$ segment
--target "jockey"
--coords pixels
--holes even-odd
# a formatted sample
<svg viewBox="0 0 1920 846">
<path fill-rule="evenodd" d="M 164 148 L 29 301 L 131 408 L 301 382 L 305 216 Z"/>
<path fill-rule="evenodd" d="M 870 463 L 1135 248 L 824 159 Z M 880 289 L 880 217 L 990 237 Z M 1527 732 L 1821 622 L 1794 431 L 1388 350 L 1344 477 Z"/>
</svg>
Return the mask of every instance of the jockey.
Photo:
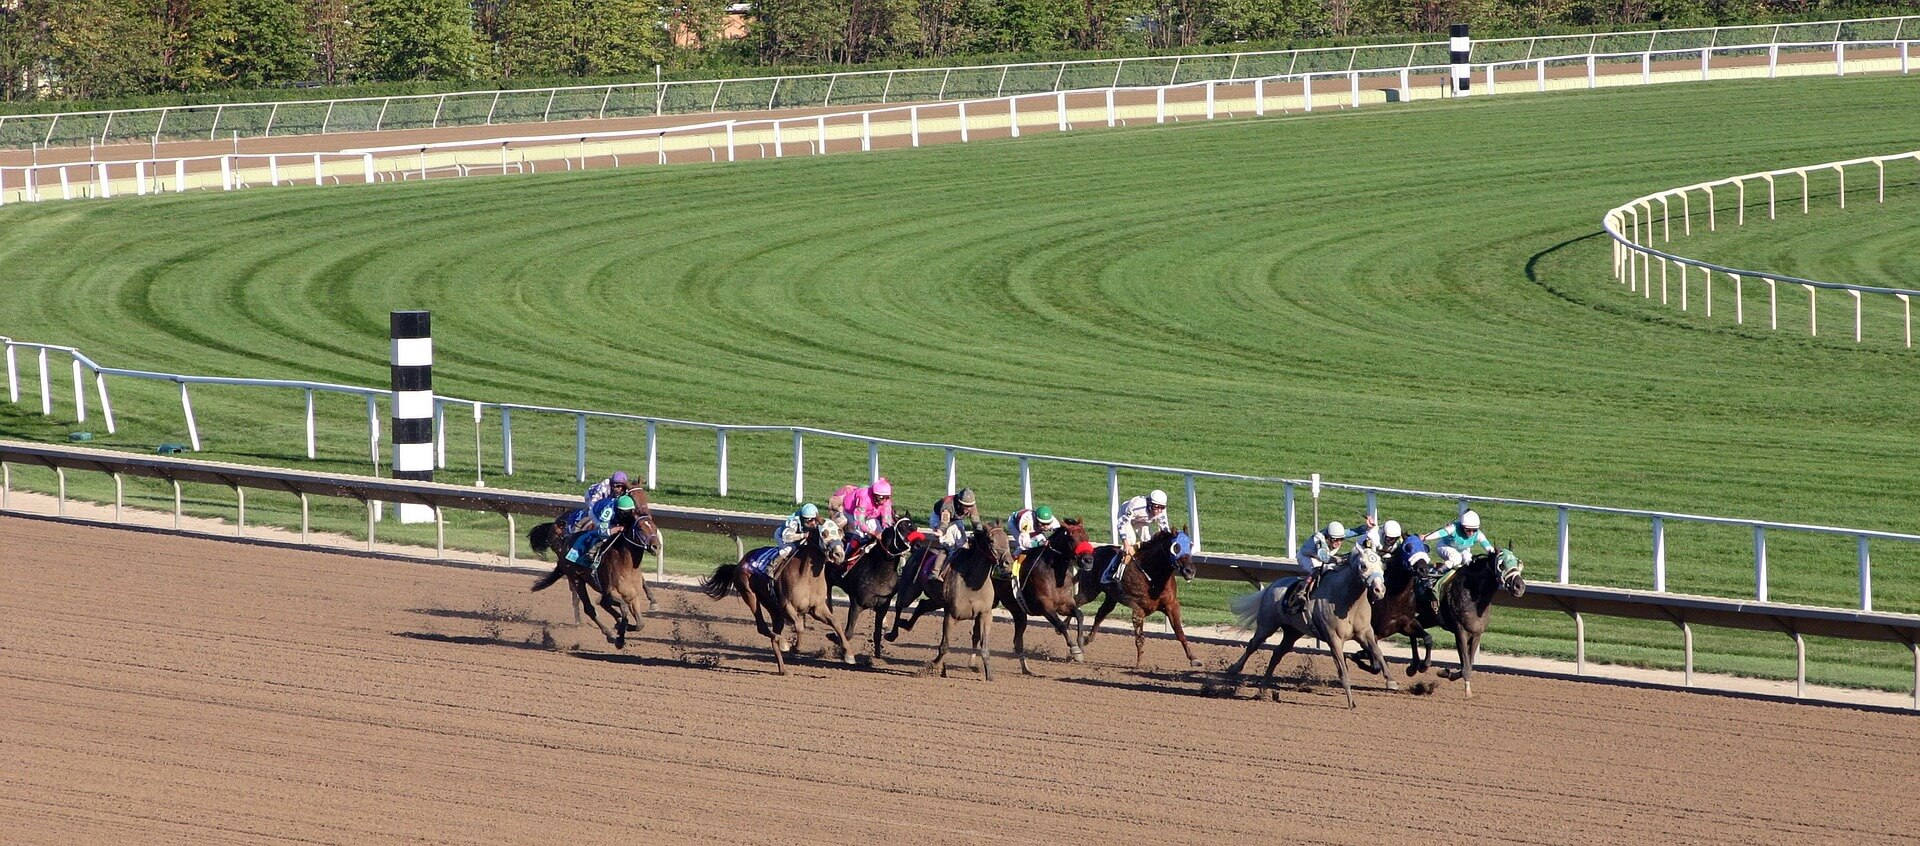
<svg viewBox="0 0 1920 846">
<path fill-rule="evenodd" d="M 1050 506 L 1043 504 L 1033 509 L 1024 509 L 1009 516 L 1007 524 L 1016 557 L 1045 544 L 1051 533 L 1063 525 L 1055 516 Z"/>
<path fill-rule="evenodd" d="M 892 487 L 886 477 L 880 477 L 867 487 L 856 488 L 845 497 L 844 507 L 847 519 L 846 529 L 850 540 L 857 539 L 863 540 L 876 536 L 886 526 L 893 522 Z"/>
<path fill-rule="evenodd" d="M 942 498 L 933 505 L 928 527 L 934 530 L 935 546 L 931 553 L 935 559 L 931 571 L 934 579 L 943 579 L 947 571 L 947 565 L 953 554 L 966 546 L 970 538 L 970 531 L 980 520 L 975 491 L 970 488 L 963 488 L 956 493 Z"/>
<path fill-rule="evenodd" d="M 1313 590 L 1321 573 L 1333 565 L 1342 545 L 1348 538 L 1353 537 L 1342 523 L 1336 520 L 1328 523 L 1324 529 L 1311 535 L 1302 545 L 1296 555 L 1296 563 L 1308 571 L 1290 592 L 1288 603 L 1289 610 L 1296 612 L 1303 610 L 1306 598 Z"/>
<path fill-rule="evenodd" d="M 1355 541 L 1355 549 L 1363 547 L 1372 549 L 1384 555 L 1386 551 L 1386 540 L 1376 514 L 1368 513 L 1362 515 L 1356 530 L 1350 530 L 1347 537 Z"/>
<path fill-rule="evenodd" d="M 617 471 L 607 478 L 593 484 L 585 491 L 584 498 L 585 509 L 571 530 L 576 532 L 585 531 L 595 523 L 595 505 L 603 500 L 628 494 L 630 490 L 629 477 L 624 471 Z"/>
<path fill-rule="evenodd" d="M 1438 598 L 1436 587 L 1440 579 L 1450 572 L 1469 563 L 1477 550 L 1494 551 L 1494 546 L 1480 530 L 1480 518 L 1475 510 L 1466 510 L 1459 519 L 1423 536 L 1423 540 L 1433 542 L 1433 548 L 1438 557 L 1438 562 L 1429 561 L 1419 571 L 1418 598 L 1433 616 L 1438 616 Z"/>
<path fill-rule="evenodd" d="M 593 521 L 592 527 L 578 535 L 566 558 L 570 563 L 581 564 L 581 553 L 587 553 L 586 567 L 597 586 L 599 581 L 598 570 L 606 541 L 623 531 L 636 509 L 636 504 L 632 497 L 622 493 L 619 497 L 603 498 L 590 511 Z"/>
<path fill-rule="evenodd" d="M 1156 530 L 1170 531 L 1167 509 L 1168 497 L 1163 490 L 1155 489 L 1146 495 L 1133 497 L 1123 503 L 1119 513 L 1115 515 L 1115 531 L 1120 543 L 1121 550 L 1102 577 L 1103 582 L 1116 582 L 1121 576 L 1139 544 L 1152 537 Z"/>
<path fill-rule="evenodd" d="M 777 579 L 780 567 L 796 552 L 798 544 L 805 541 L 813 529 L 821 524 L 822 520 L 818 507 L 811 503 L 805 503 L 788 516 L 774 532 L 774 541 L 779 547 L 774 559 L 767 567 L 769 579 Z"/>
</svg>

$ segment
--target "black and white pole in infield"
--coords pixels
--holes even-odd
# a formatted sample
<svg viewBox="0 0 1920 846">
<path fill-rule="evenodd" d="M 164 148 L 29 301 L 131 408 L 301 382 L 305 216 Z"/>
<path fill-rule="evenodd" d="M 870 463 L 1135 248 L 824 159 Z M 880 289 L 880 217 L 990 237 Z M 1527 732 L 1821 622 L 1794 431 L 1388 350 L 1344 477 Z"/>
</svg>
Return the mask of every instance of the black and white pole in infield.
<svg viewBox="0 0 1920 846">
<path fill-rule="evenodd" d="M 393 457 L 393 479 L 431 481 L 435 462 L 432 368 L 433 358 L 429 311 L 395 311 L 390 314 Z M 401 523 L 431 522 L 434 518 L 431 506 L 415 503 L 403 503 L 398 506 Z"/>
<path fill-rule="evenodd" d="M 1450 40 L 1449 44 L 1452 86 L 1452 95 L 1457 96 L 1468 96 L 1471 85 L 1470 55 L 1471 45 L 1469 34 L 1469 24 L 1451 24 L 1450 29 Z"/>
</svg>

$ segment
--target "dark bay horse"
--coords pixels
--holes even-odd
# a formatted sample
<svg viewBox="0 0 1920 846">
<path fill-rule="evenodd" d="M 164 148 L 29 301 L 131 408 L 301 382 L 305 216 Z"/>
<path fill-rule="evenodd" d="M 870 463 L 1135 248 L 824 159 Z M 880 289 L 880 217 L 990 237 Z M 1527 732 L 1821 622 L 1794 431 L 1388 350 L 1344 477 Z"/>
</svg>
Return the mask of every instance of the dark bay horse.
<svg viewBox="0 0 1920 846">
<path fill-rule="evenodd" d="M 1275 648 L 1263 679 L 1263 687 L 1270 687 L 1276 665 L 1300 637 L 1311 634 L 1328 644 L 1350 709 L 1355 708 L 1343 647 L 1348 640 L 1357 641 L 1372 654 L 1375 665 L 1384 669 L 1385 662 L 1371 622 L 1372 603 L 1385 595 L 1384 565 L 1375 551 L 1364 547 L 1350 554 L 1347 562 L 1322 574 L 1302 613 L 1287 610 L 1284 595 L 1298 576 L 1277 580 L 1264 589 L 1234 598 L 1230 605 L 1241 623 L 1255 631 L 1243 655 L 1228 668 L 1227 675 L 1238 676 L 1253 653 L 1275 632 L 1284 630 L 1281 643 Z M 1385 683 L 1388 690 L 1398 690 L 1398 685 L 1389 677 Z"/>
<path fill-rule="evenodd" d="M 1373 602 L 1372 616 L 1375 639 L 1384 640 L 1395 635 L 1406 635 L 1410 644 L 1411 658 L 1405 672 L 1410 677 L 1425 671 L 1431 666 L 1433 639 L 1422 620 L 1416 595 L 1417 575 L 1412 567 L 1401 555 L 1393 554 L 1386 557 L 1385 578 L 1385 596 Z M 1384 674 L 1384 669 L 1371 665 L 1371 655 L 1355 650 L 1348 657 L 1370 673 Z"/>
<path fill-rule="evenodd" d="M 1024 643 L 1024 636 L 1031 615 L 1042 615 L 1066 641 L 1071 661 L 1084 662 L 1083 645 L 1085 638 L 1084 617 L 1077 594 L 1080 579 L 1093 565 L 1093 547 L 1081 522 L 1070 518 L 1049 534 L 1044 544 L 1024 554 L 1017 578 L 995 578 L 996 599 L 1012 616 L 1014 627 L 1014 645 L 1022 673 L 1031 675 Z M 1069 634 L 1066 622 L 1070 618 L 1074 627 Z"/>
<path fill-rule="evenodd" d="M 825 522 L 810 529 L 807 538 L 799 543 L 791 558 L 780 568 L 777 585 L 768 577 L 755 573 L 747 564 L 771 553 L 777 547 L 763 547 L 747 552 L 737 563 L 721 565 L 703 582 L 703 589 L 711 599 L 722 599 L 730 592 L 738 592 L 754 615 L 757 630 L 771 640 L 778 673 L 787 674 L 783 651 L 798 650 L 806 616 L 822 622 L 836 635 L 844 663 L 855 663 L 845 633 L 831 614 L 826 572 L 841 566 L 845 559 L 845 547 L 836 524 Z M 783 636 L 789 624 L 794 630 L 792 645 L 783 645 Z"/>
<path fill-rule="evenodd" d="M 585 515 L 585 509 L 573 509 L 552 521 L 540 523 L 529 530 L 528 540 L 533 552 L 543 557 L 549 551 L 561 554 L 567 548 L 562 542 L 573 534 L 573 524 Z M 630 488 L 627 495 L 634 499 L 637 513 L 650 515 L 650 500 L 644 489 Z"/>
<path fill-rule="evenodd" d="M 1490 618 L 1490 608 L 1495 594 L 1503 588 L 1516 597 L 1523 596 L 1526 588 L 1523 576 L 1524 565 L 1510 545 L 1478 555 L 1458 570 L 1440 597 L 1438 619 L 1427 622 L 1454 633 L 1461 668 L 1448 676 L 1464 681 L 1466 696 L 1471 698 L 1472 665 Z"/>
<path fill-rule="evenodd" d="M 856 552 L 844 567 L 828 568 L 828 584 L 845 592 L 850 601 L 845 628 L 846 635 L 852 637 L 861 611 L 872 610 L 874 615 L 872 656 L 877 662 L 882 656 L 882 636 L 886 613 L 896 594 L 901 578 L 901 571 L 910 557 L 917 561 L 912 552 L 925 542 L 925 536 L 915 528 L 911 514 L 903 510 L 893 523 L 885 528 L 877 539 Z"/>
<path fill-rule="evenodd" d="M 601 558 L 599 573 L 601 584 L 596 584 L 586 565 L 570 562 L 560 555 L 553 571 L 539 578 L 531 587 L 532 591 L 542 591 L 564 577 L 568 579 L 574 600 L 615 648 L 624 648 L 627 634 L 639 632 L 644 624 L 639 599 L 644 594 L 649 610 L 654 600 L 641 567 L 644 556 L 649 553 L 658 555 L 661 549 L 661 535 L 650 513 L 637 510 L 612 538 Z M 598 618 L 588 592 L 590 586 L 601 594 L 599 603 L 616 621 L 612 631 Z M 568 542 L 550 546 L 555 551 L 570 548 L 569 537 Z"/>
<path fill-rule="evenodd" d="M 1145 641 L 1144 627 L 1147 617 L 1156 612 L 1165 614 L 1192 667 L 1201 665 L 1185 635 L 1181 614 L 1176 576 L 1190 582 L 1197 574 L 1191 560 L 1192 542 L 1184 528 L 1177 532 L 1161 531 L 1139 547 L 1132 561 L 1115 583 L 1102 583 L 1101 578 L 1113 557 L 1120 553 L 1119 547 L 1103 546 L 1096 553 L 1095 565 L 1083 571 L 1079 579 L 1077 602 L 1084 604 L 1099 598 L 1103 599 L 1085 640 L 1091 642 L 1100 625 L 1118 603 L 1131 608 L 1136 647 L 1136 668 L 1143 662 Z"/>
</svg>

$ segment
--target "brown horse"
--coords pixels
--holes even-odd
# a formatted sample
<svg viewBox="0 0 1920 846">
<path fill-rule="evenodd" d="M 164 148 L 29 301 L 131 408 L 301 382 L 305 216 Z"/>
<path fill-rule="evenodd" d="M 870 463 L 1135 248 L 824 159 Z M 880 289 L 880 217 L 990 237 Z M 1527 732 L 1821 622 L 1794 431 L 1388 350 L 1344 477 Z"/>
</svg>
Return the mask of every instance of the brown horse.
<svg viewBox="0 0 1920 846">
<path fill-rule="evenodd" d="M 534 552 L 544 558 L 545 553 L 551 551 L 558 554 L 568 547 L 562 542 L 574 534 L 574 526 L 586 517 L 586 510 L 582 508 L 569 510 L 554 521 L 537 524 L 528 532 L 528 541 Z M 630 488 L 627 494 L 636 502 L 636 513 L 650 514 L 650 502 L 646 490 L 639 488 Z"/>
<path fill-rule="evenodd" d="M 586 566 L 559 556 L 554 570 L 538 579 L 531 587 L 532 591 L 542 591 L 564 577 L 568 579 L 573 597 L 578 606 L 616 648 L 625 648 L 627 634 L 640 632 L 644 624 L 639 599 L 644 594 L 649 610 L 654 600 L 641 568 L 643 557 L 650 552 L 658 556 L 661 549 L 661 535 L 650 513 L 637 511 L 625 523 L 616 525 L 617 530 L 601 557 L 598 581 Z M 596 613 L 588 592 L 589 585 L 601 594 L 599 603 L 616 621 L 611 631 Z M 555 551 L 571 547 L 569 542 L 551 546 Z"/>
<path fill-rule="evenodd" d="M 944 579 L 936 580 L 938 595 L 928 595 L 916 605 L 913 616 L 905 625 L 909 629 L 922 613 L 934 607 L 943 609 L 941 642 L 936 654 L 926 667 L 938 671 L 943 678 L 947 675 L 946 659 L 954 626 L 958 623 L 970 621 L 974 624 L 972 643 L 975 651 L 969 661 L 969 669 L 978 662 L 984 680 L 991 681 L 990 658 L 990 631 L 997 592 L 993 577 L 994 571 L 1007 569 L 1011 563 L 1011 553 L 1004 528 L 995 520 L 975 528 L 968 546 L 954 553 L 948 575 Z M 897 635 L 897 629 L 889 634 L 890 641 Z M 923 583 L 918 587 L 925 591 L 929 586 Z"/>
<path fill-rule="evenodd" d="M 1083 613 L 1077 595 L 1079 576 L 1093 566 L 1094 549 L 1081 522 L 1070 518 L 1049 534 L 1044 544 L 1024 553 L 1017 578 L 995 578 L 996 599 L 1012 616 L 1014 627 L 1014 645 L 1022 673 L 1031 675 L 1024 643 L 1024 636 L 1031 615 L 1040 614 L 1065 638 L 1071 662 L 1084 662 L 1083 645 L 1086 638 Z M 1069 634 L 1066 623 L 1069 617 L 1074 629 Z"/>
<path fill-rule="evenodd" d="M 1191 581 L 1197 574 L 1191 560 L 1193 544 L 1185 528 L 1178 531 L 1162 531 L 1139 547 L 1131 563 L 1115 583 L 1101 582 L 1101 576 L 1120 549 L 1114 546 L 1102 546 L 1096 552 L 1094 566 L 1082 571 L 1077 599 L 1081 605 L 1103 597 L 1086 640 L 1090 642 L 1107 616 L 1118 603 L 1131 608 L 1136 647 L 1136 668 L 1143 662 L 1145 641 L 1144 627 L 1147 617 L 1156 612 L 1165 615 L 1192 667 L 1201 665 L 1184 632 L 1178 595 L 1178 579 Z"/>
<path fill-rule="evenodd" d="M 731 591 L 738 592 L 754 615 L 757 630 L 771 640 L 778 673 L 787 673 L 783 650 L 798 650 L 806 616 L 822 622 L 835 634 L 845 664 L 855 663 L 844 631 L 831 614 L 826 569 L 843 565 L 846 550 L 836 525 L 828 521 L 809 529 L 807 538 L 799 543 L 791 558 L 780 568 L 775 585 L 774 580 L 749 568 L 748 562 L 770 556 L 776 547 L 762 547 L 748 552 L 737 563 L 721 565 L 703 582 L 703 589 L 713 600 L 723 598 Z M 789 624 L 795 629 L 791 644 L 783 646 L 783 634 Z"/>
<path fill-rule="evenodd" d="M 1416 595 L 1417 575 L 1403 554 L 1396 553 L 1385 556 L 1385 595 L 1372 603 L 1372 619 L 1376 639 L 1383 641 L 1395 635 L 1406 635 L 1410 643 L 1411 657 L 1405 672 L 1410 678 L 1431 667 L 1433 640 L 1422 621 Z M 1355 650 L 1348 657 L 1365 671 L 1384 675 L 1384 668 L 1373 666 L 1370 653 Z"/>
</svg>

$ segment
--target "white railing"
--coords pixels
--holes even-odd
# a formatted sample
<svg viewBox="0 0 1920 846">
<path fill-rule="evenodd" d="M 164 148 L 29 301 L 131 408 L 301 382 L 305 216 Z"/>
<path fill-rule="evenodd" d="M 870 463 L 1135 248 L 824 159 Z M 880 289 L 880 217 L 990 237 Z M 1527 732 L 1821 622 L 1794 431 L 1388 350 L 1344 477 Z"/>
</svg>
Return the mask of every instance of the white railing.
<svg viewBox="0 0 1920 846">
<path fill-rule="evenodd" d="M 1052 131 L 1174 120 L 1343 108 L 1445 97 L 1446 64 L 1379 70 L 1312 70 L 1256 78 L 1217 79 L 1144 87 L 1117 87 L 866 108 L 803 116 L 711 121 L 643 129 L 512 136 L 296 153 L 214 155 L 0 166 L 0 204 L 206 190 L 230 191 L 257 185 L 367 183 L 555 169 L 719 161 L 873 150 L 877 141 L 904 139 L 909 146 Z M 1500 61 L 1474 66 L 1485 78 L 1475 97 L 1608 86 L 1820 73 L 1911 72 L 1916 40 L 1885 42 L 1774 43 L 1755 47 L 1699 47 L 1680 52 L 1603 53 Z M 1782 61 L 1782 52 L 1797 49 L 1832 52 L 1832 63 Z M 1764 50 L 1766 62 L 1748 61 L 1727 52 Z M 1584 75 L 1559 73 L 1562 67 L 1584 68 Z M 1415 76 L 1430 77 L 1434 85 L 1415 85 Z"/>
<path fill-rule="evenodd" d="M 1447 42 L 1433 41 L 1307 49 L 847 72 L 788 76 L 461 92 L 435 94 L 202 105 L 0 116 L 0 148 L 170 141 L 374 131 L 658 116 L 693 113 L 957 100 L 1128 86 L 1169 85 L 1204 79 L 1234 81 L 1311 72 L 1395 71 L 1447 63 Z M 1920 18 L 1909 16 L 1819 22 L 1475 40 L 1470 57 L 1477 65 L 1523 63 L 1573 56 L 1634 56 L 1682 51 L 1770 48 L 1774 53 L 1913 37 Z"/>
<path fill-rule="evenodd" d="M 1298 508 L 1304 491 L 1317 506 L 1322 489 L 1364 495 L 1366 513 L 1378 514 L 1380 496 L 1452 501 L 1458 514 L 1473 506 L 1496 505 L 1546 511 L 1555 515 L 1557 582 L 1570 584 L 1572 516 L 1579 514 L 1646 520 L 1651 536 L 1651 582 L 1654 593 L 1667 593 L 1667 525 L 1673 523 L 1736 527 L 1751 531 L 1755 600 L 1769 602 L 1769 534 L 1782 532 L 1849 537 L 1855 541 L 1859 609 L 1873 610 L 1873 542 L 1920 543 L 1920 534 L 1446 492 L 1324 481 L 1316 474 L 1306 477 L 1267 476 L 1071 457 L 866 435 L 805 426 L 715 423 L 636 414 L 435 396 L 437 466 L 445 468 L 448 438 L 447 407 L 470 409 L 474 428 L 475 484 L 485 485 L 487 461 L 482 446 L 482 429 L 488 409 L 499 417 L 500 436 L 497 466 L 501 475 L 512 476 L 515 470 L 514 416 L 532 414 L 571 417 L 575 424 L 574 479 L 585 482 L 589 460 L 588 421 L 634 424 L 644 430 L 646 488 L 659 487 L 659 433 L 663 427 L 705 431 L 714 435 L 715 489 L 721 498 L 730 495 L 729 436 L 748 434 L 780 434 L 791 438 L 791 473 L 794 502 L 805 500 L 807 441 L 813 439 L 858 443 L 866 446 L 868 481 L 882 475 L 882 448 L 943 452 L 945 489 L 950 494 L 959 487 L 961 456 L 1010 460 L 1015 463 L 1022 507 L 1034 506 L 1034 464 L 1104 469 L 1109 515 L 1117 513 L 1121 499 L 1119 472 L 1163 476 L 1184 492 L 1186 516 L 1197 549 L 1201 543 L 1200 487 L 1202 482 L 1249 483 L 1278 487 L 1289 553 L 1300 545 Z M 191 448 L 198 452 L 202 443 L 189 392 L 190 385 L 222 385 L 303 391 L 306 457 L 316 458 L 315 392 L 345 393 L 365 397 L 370 462 L 377 476 L 380 463 L 381 430 L 378 400 L 391 395 L 387 389 L 304 381 L 197 376 L 103 367 L 73 347 L 0 339 L 4 345 L 10 402 L 20 402 L 23 383 L 18 352 L 36 354 L 41 414 L 51 416 L 54 411 L 49 352 L 71 359 L 76 420 L 86 420 L 86 373 L 91 371 L 108 433 L 116 431 L 105 377 L 144 379 L 176 383 Z"/>
<path fill-rule="evenodd" d="M 1912 348 L 1911 301 L 1920 290 L 1829 282 L 1727 266 L 1686 257 L 1650 246 L 1653 242 L 1670 243 L 1674 234 L 1674 206 L 1678 206 L 1681 236 L 1692 236 L 1695 194 L 1703 201 L 1707 230 L 1717 231 L 1721 193 L 1733 193 L 1735 226 L 1746 225 L 1748 183 L 1766 185 L 1768 220 L 1776 220 L 1780 182 L 1797 178 L 1802 215 L 1811 213 L 1811 174 L 1832 173 L 1837 183 L 1835 193 L 1839 209 L 1847 207 L 1847 169 L 1873 167 L 1876 202 L 1886 202 L 1888 166 L 1910 163 L 1920 169 L 1920 150 L 1746 174 L 1680 187 L 1642 196 L 1607 211 L 1602 225 L 1612 241 L 1614 277 L 1647 300 L 1653 298 L 1656 283 L 1662 305 L 1677 304 L 1681 311 L 1690 311 L 1694 305 L 1691 275 L 1697 270 L 1702 288 L 1700 303 L 1705 317 L 1712 317 L 1714 302 L 1713 283 L 1716 272 L 1732 281 L 1736 324 L 1745 324 L 1745 282 L 1756 279 L 1767 286 L 1768 328 L 1779 329 L 1779 283 L 1799 286 L 1807 293 L 1809 334 L 1819 335 L 1818 291 L 1845 291 L 1852 299 L 1854 341 L 1864 341 L 1864 294 L 1892 297 L 1900 303 L 1904 347 Z M 1678 274 L 1670 274 L 1669 265 L 1678 267 Z"/>
</svg>

